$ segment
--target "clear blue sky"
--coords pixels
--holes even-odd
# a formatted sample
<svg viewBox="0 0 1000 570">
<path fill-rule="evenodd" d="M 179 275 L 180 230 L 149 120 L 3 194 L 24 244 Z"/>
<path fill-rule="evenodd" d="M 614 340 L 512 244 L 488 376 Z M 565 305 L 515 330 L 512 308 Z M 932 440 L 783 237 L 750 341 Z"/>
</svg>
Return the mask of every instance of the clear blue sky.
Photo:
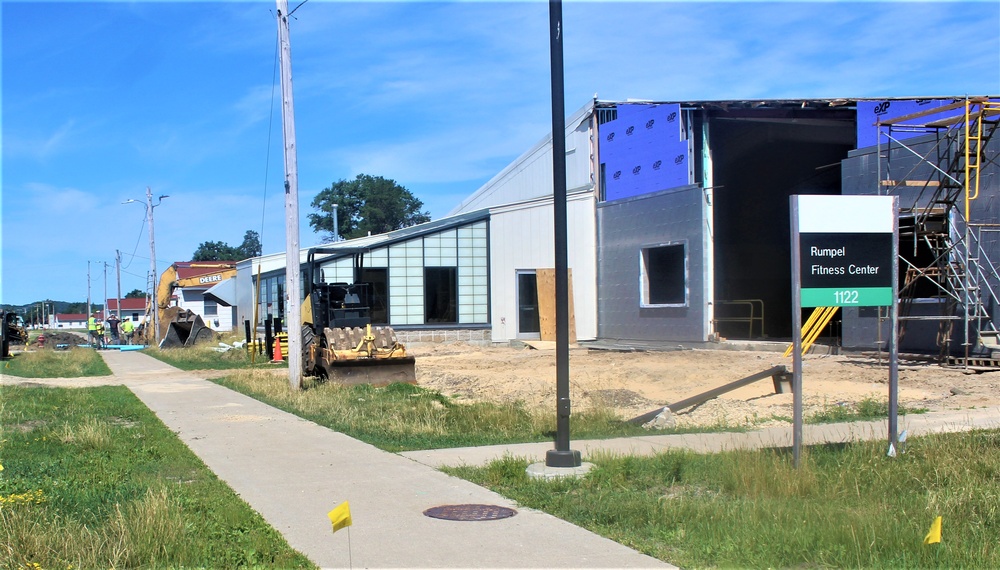
<svg viewBox="0 0 1000 570">
<path fill-rule="evenodd" d="M 170 197 L 154 210 L 158 268 L 190 256 L 204 240 L 239 245 L 247 229 L 261 232 L 265 254 L 284 250 L 280 92 L 276 82 L 274 2 L 2 2 L 2 265 L 0 302 L 20 304 L 44 299 L 82 301 L 87 296 L 87 260 L 92 263 L 92 297 L 103 298 L 103 262 L 109 262 L 108 294 L 115 296 L 113 265 L 116 248 L 123 256 L 122 290 L 144 289 L 149 255 L 144 206 L 120 203 L 131 198 L 144 201 L 146 187 Z M 318 243 L 306 220 L 314 194 L 338 180 L 362 173 L 393 178 L 420 198 L 434 219 L 440 217 L 551 130 L 547 4 L 541 1 L 485 3 L 339 2 L 312 0 L 295 11 L 291 32 L 298 155 L 302 246 Z M 564 5 L 566 109 L 571 114 L 592 98 L 665 100 L 1000 95 L 1000 2 L 915 2 L 635 3 L 566 1 Z"/>
</svg>

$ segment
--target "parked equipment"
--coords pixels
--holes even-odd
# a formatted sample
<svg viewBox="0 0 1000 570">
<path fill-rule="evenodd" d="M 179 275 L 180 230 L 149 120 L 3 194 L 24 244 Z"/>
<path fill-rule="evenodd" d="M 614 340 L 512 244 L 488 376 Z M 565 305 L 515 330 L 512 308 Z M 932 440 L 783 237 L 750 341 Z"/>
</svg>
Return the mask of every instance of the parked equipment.
<svg viewBox="0 0 1000 570">
<path fill-rule="evenodd" d="M 415 359 L 407 354 L 404 346 L 398 342 L 392 328 L 388 326 L 371 326 L 371 308 L 375 299 L 372 284 L 363 282 L 362 275 L 364 249 L 350 250 L 318 247 L 310 249 L 307 256 L 306 295 L 302 305 L 302 340 L 304 373 L 348 384 L 363 384 L 384 385 L 395 382 L 416 383 L 415 370 Z M 317 254 L 353 254 L 354 283 L 325 283 L 317 274 Z"/>
<path fill-rule="evenodd" d="M 22 344 L 27 345 L 28 339 L 28 335 L 21 316 L 9 311 L 0 311 L 0 358 L 7 358 L 11 355 L 9 350 L 11 344 Z"/>
</svg>

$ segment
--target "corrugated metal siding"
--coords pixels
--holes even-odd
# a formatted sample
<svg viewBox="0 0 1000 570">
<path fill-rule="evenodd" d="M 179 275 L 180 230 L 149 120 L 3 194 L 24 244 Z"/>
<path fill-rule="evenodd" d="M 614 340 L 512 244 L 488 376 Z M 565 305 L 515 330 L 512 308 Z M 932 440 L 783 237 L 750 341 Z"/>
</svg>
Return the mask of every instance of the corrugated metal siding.
<svg viewBox="0 0 1000 570">
<path fill-rule="evenodd" d="M 550 199 L 491 211 L 490 226 L 490 252 L 491 318 L 494 342 L 517 338 L 516 271 L 554 267 L 553 224 L 553 207 Z M 573 273 L 574 309 L 577 340 L 596 339 L 597 327 L 596 315 L 597 305 L 596 274 L 596 233 L 594 207 L 594 198 L 588 194 L 570 196 L 567 205 L 568 244 L 568 264 Z"/>
<path fill-rule="evenodd" d="M 708 338 L 706 284 L 706 251 L 704 234 L 706 209 L 703 191 L 699 186 L 604 203 L 598 208 L 599 248 L 600 270 L 598 284 L 599 337 L 603 339 L 690 341 L 704 341 Z M 665 243 L 685 243 L 687 250 L 687 307 L 640 307 L 640 257 L 642 248 Z"/>
</svg>

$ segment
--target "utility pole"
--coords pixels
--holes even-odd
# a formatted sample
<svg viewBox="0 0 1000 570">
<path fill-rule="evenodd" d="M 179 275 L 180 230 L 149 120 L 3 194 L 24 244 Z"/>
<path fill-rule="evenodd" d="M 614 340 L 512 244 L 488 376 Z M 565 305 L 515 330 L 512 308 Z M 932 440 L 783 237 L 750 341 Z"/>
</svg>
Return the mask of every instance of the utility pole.
<svg viewBox="0 0 1000 570">
<path fill-rule="evenodd" d="M 159 347 L 158 305 L 155 295 L 157 274 L 156 269 L 156 264 L 153 209 L 157 206 L 161 204 L 163 199 L 169 197 L 169 195 L 160 195 L 156 204 L 153 204 L 151 188 L 147 185 L 146 194 L 146 200 L 147 218 L 149 229 L 150 255 L 150 281 L 153 292 L 150 296 L 148 305 L 152 314 L 153 334 L 154 344 Z M 139 203 L 139 201 L 134 199 L 129 199 L 122 203 Z M 150 325 L 147 321 L 146 326 Z"/>
<path fill-rule="evenodd" d="M 120 272 L 120 268 L 121 260 L 120 251 L 116 249 L 116 272 L 117 294 L 116 303 L 117 313 L 117 317 L 120 322 L 121 320 L 121 295 Z"/>
<path fill-rule="evenodd" d="M 147 211 L 149 230 L 150 252 L 150 267 L 151 277 L 155 291 L 156 275 L 157 277 L 156 268 L 155 245 L 153 217 L 153 209 L 151 188 L 147 185 L 146 195 Z M 153 322 L 153 331 L 154 345 L 159 348 L 159 330 L 158 315 L 159 309 L 157 300 L 154 293 L 150 298 L 154 305 L 151 310 Z M 163 200 L 161 195 L 160 201 Z"/>
<path fill-rule="evenodd" d="M 285 175 L 285 211 L 286 243 L 285 310 L 288 347 L 289 384 L 295 390 L 301 387 L 302 348 L 300 302 L 300 281 L 301 267 L 299 237 L 298 183 L 297 178 L 297 153 L 295 131 L 289 29 L 288 19 L 289 15 L 287 0 L 276 0 L 280 54 L 280 72 L 281 80 Z"/>
<path fill-rule="evenodd" d="M 109 316 L 108 314 L 108 308 L 107 299 L 108 301 L 107 292 L 107 273 L 108 263 L 103 261 L 104 267 L 104 307 L 102 317 L 103 315 L 103 320 L 107 320 Z"/>
<path fill-rule="evenodd" d="M 89 319 L 92 314 L 91 291 L 91 280 L 90 265 L 91 263 L 88 259 L 87 280 L 87 318 Z"/>
</svg>

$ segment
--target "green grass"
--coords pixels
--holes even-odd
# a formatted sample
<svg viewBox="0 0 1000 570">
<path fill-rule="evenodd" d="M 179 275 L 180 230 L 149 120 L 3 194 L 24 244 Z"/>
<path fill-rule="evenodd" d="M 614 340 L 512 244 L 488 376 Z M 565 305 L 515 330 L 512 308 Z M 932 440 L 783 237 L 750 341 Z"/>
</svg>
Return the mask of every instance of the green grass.
<svg viewBox="0 0 1000 570">
<path fill-rule="evenodd" d="M 213 344 L 193 347 L 164 349 L 152 348 L 143 349 L 142 352 L 180 369 L 189 371 L 194 370 L 221 370 L 251 368 L 271 369 L 276 368 L 287 368 L 287 360 L 281 364 L 274 364 L 270 363 L 266 354 L 259 354 L 255 355 L 252 362 L 249 354 L 246 350 L 234 349 L 224 352 L 219 352 L 212 350 Z"/>
<path fill-rule="evenodd" d="M 286 374 L 274 374 L 265 369 L 247 370 L 213 381 L 271 405 L 389 451 L 400 451 L 547 441 L 554 439 L 556 427 L 555 409 L 530 408 L 519 402 L 509 403 L 468 402 L 450 398 L 437 391 L 406 384 L 394 384 L 380 389 L 367 385 L 345 386 L 334 383 L 318 383 L 306 377 L 301 391 L 289 390 Z M 607 408 L 597 407 L 573 414 L 571 421 L 572 438 L 581 440 L 675 434 L 721 432 L 744 432 L 769 419 L 791 422 L 790 418 L 747 418 L 742 425 L 724 421 L 708 426 L 688 426 L 651 431 L 624 421 Z M 862 402 L 861 411 L 835 406 L 828 408 L 827 414 L 840 414 L 834 422 L 884 418 L 887 414 L 886 405 L 873 400 Z M 806 423 L 822 423 L 822 415 L 806 418 Z M 901 415 L 908 410 L 900 407 Z"/>
<path fill-rule="evenodd" d="M 134 568 L 313 568 L 307 559 L 289 547 L 283 538 L 197 459 L 147 408 L 123 387 L 76 389 L 4 387 L 0 419 L 0 465 L 0 569 Z"/>
<path fill-rule="evenodd" d="M 529 479 L 524 472 L 528 462 L 511 457 L 482 468 L 466 467 L 445 470 L 492 489 L 527 507 L 543 510 L 660 559 L 687 568 L 1000 568 L 1000 434 L 997 430 L 911 438 L 905 453 L 893 459 L 885 457 L 885 441 L 809 448 L 803 455 L 801 469 L 794 469 L 789 454 L 774 450 L 733 452 L 707 455 L 676 451 L 647 458 L 602 456 L 587 458 L 596 466 L 585 478 L 548 481 Z M 939 545 L 922 545 L 923 538 L 937 515 L 943 516 L 943 539 Z"/>
<path fill-rule="evenodd" d="M 847 403 L 843 405 L 828 405 L 822 410 L 803 418 L 804 423 L 816 424 L 858 421 L 867 421 L 883 419 L 888 417 L 888 401 L 870 396 L 856 403 Z M 898 415 L 913 414 L 920 414 L 928 412 L 927 408 L 910 408 L 900 405 L 898 409 Z"/>
<path fill-rule="evenodd" d="M 107 376 L 113 374 L 96 351 L 89 348 L 74 348 L 69 350 L 61 351 L 42 349 L 22 353 L 12 356 L 8 361 L 0 361 L 0 371 L 6 375 L 31 378 L 68 378 L 98 376 Z"/>
<path fill-rule="evenodd" d="M 334 383 L 318 384 L 307 378 L 302 391 L 289 390 L 287 376 L 259 370 L 244 370 L 216 382 L 274 406 L 389 451 L 428 449 L 553 440 L 556 427 L 555 410 L 533 410 L 520 403 L 472 403 L 456 401 L 435 391 L 408 384 L 393 384 L 379 389 L 369 385 L 345 386 Z M 573 438 L 584 439 L 648 435 L 648 431 L 621 421 L 609 409 L 597 409 L 572 415 Z"/>
</svg>

